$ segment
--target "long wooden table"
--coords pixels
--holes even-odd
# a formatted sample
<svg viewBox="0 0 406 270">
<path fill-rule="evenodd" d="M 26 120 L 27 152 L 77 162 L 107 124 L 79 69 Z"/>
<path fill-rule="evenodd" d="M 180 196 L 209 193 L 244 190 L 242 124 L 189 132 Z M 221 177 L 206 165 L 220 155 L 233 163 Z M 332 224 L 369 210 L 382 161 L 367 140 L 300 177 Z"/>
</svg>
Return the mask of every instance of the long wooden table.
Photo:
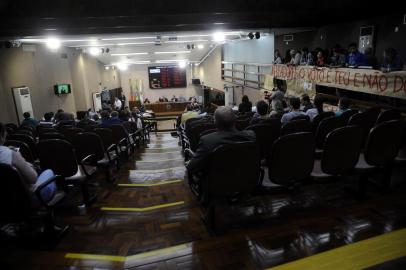
<svg viewBox="0 0 406 270">
<path fill-rule="evenodd" d="M 146 104 L 144 105 L 146 110 L 152 110 L 155 114 L 155 116 L 174 116 L 181 115 L 184 111 L 189 102 L 162 102 L 158 103 L 154 103 Z"/>
</svg>

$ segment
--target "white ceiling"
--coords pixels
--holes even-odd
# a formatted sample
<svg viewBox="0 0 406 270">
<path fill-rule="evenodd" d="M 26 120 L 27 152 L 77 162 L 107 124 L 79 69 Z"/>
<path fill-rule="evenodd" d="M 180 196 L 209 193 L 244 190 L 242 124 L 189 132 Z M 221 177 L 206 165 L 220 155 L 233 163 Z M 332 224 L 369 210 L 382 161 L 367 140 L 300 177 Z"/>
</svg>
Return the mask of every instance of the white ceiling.
<svg viewBox="0 0 406 270">
<path fill-rule="evenodd" d="M 90 50 L 102 51 L 103 48 L 105 52 L 93 57 L 95 57 L 106 65 L 114 65 L 120 63 L 130 64 L 153 63 L 171 63 L 183 60 L 190 63 L 199 63 L 219 42 L 215 41 L 214 32 L 204 31 L 196 31 L 192 32 L 160 33 L 115 34 L 91 36 L 76 35 L 66 36 L 60 36 L 61 45 L 74 48 L 90 54 Z M 238 30 L 236 31 L 226 31 L 222 32 L 225 36 L 225 42 L 234 42 L 239 40 L 246 39 L 249 32 L 257 32 L 252 30 Z M 44 43 L 50 38 L 45 36 L 28 36 L 19 40 L 23 43 Z M 262 36 L 268 35 L 268 30 L 259 30 Z M 106 53 L 106 49 L 110 50 Z M 194 49 L 191 48 L 194 44 Z"/>
</svg>

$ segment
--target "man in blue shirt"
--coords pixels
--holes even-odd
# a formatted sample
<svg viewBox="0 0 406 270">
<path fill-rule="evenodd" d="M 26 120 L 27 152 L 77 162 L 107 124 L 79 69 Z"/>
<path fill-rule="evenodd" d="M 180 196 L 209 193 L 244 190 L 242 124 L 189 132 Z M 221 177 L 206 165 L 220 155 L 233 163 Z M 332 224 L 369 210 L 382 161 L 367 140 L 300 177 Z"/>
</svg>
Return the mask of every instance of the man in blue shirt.
<svg viewBox="0 0 406 270">
<path fill-rule="evenodd" d="M 118 116 L 118 112 L 116 111 L 112 111 L 111 113 L 111 117 L 108 116 L 110 116 L 108 112 L 109 111 L 102 111 L 101 114 L 102 120 L 100 124 L 100 127 L 105 128 L 115 124 L 122 124 L 122 122 L 119 118 Z"/>
<path fill-rule="evenodd" d="M 30 126 L 36 128 L 38 124 L 38 121 L 32 118 L 31 117 L 29 112 L 24 112 L 23 115 L 24 119 L 21 124 L 21 125 Z"/>
<path fill-rule="evenodd" d="M 348 54 L 346 59 L 346 63 L 347 67 L 356 67 L 365 65 L 365 58 L 363 54 L 358 51 L 356 43 L 351 43 L 348 47 Z"/>
</svg>

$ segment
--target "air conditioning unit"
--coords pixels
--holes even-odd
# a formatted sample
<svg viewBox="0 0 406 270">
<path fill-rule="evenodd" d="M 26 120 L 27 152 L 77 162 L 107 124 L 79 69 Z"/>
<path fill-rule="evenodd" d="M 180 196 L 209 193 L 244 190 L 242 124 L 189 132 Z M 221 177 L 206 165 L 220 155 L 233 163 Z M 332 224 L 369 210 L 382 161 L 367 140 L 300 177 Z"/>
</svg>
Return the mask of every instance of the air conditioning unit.
<svg viewBox="0 0 406 270">
<path fill-rule="evenodd" d="M 283 38 L 284 43 L 285 42 L 289 42 L 294 40 L 293 35 L 289 34 L 291 35 L 284 35 Z"/>
<path fill-rule="evenodd" d="M 360 32 L 358 50 L 362 53 L 364 53 L 366 48 L 372 48 L 373 50 L 374 34 L 374 26 L 362 26 L 364 27 L 360 27 Z"/>
<path fill-rule="evenodd" d="M 20 125 L 23 119 L 23 113 L 28 112 L 30 113 L 31 117 L 35 117 L 34 116 L 31 99 L 30 92 L 29 88 L 24 86 L 25 87 L 16 87 L 12 88 L 14 103 L 17 116 L 18 122 Z"/>
</svg>

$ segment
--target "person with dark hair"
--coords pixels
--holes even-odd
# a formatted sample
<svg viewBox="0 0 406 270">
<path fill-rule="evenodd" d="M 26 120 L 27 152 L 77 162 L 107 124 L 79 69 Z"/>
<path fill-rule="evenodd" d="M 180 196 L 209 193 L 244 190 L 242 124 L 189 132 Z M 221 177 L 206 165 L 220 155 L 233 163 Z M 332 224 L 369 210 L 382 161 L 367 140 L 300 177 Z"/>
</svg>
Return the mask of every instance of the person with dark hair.
<svg viewBox="0 0 406 270">
<path fill-rule="evenodd" d="M 346 63 L 346 58 L 345 54 L 343 50 L 339 44 L 337 44 L 332 50 L 332 54 L 330 58 L 330 63 L 329 67 L 334 68 L 345 67 Z"/>
<path fill-rule="evenodd" d="M 39 123 L 40 126 L 45 127 L 52 127 L 54 123 L 53 124 L 53 119 L 54 113 L 52 112 L 46 112 L 43 117 L 43 121 L 42 119 Z"/>
<path fill-rule="evenodd" d="M 325 54 L 323 50 L 319 50 L 317 53 L 316 66 L 321 67 L 327 66 L 326 65 L 326 59 Z"/>
<path fill-rule="evenodd" d="M 274 59 L 273 64 L 282 64 L 282 60 L 281 55 L 279 51 L 280 50 L 275 50 L 274 53 Z"/>
<path fill-rule="evenodd" d="M 365 65 L 365 62 L 364 55 L 358 51 L 356 43 L 350 43 L 348 47 L 348 53 L 347 57 L 346 62 L 347 67 L 356 67 Z"/>
<path fill-rule="evenodd" d="M 186 106 L 185 111 L 182 115 L 181 118 L 181 124 L 184 124 L 188 119 L 195 118 L 199 116 L 198 112 L 194 111 L 194 107 L 193 103 L 191 103 Z"/>
<path fill-rule="evenodd" d="M 287 49 L 285 54 L 285 58 L 283 60 L 284 63 L 286 64 L 290 63 L 291 59 L 291 52 L 290 54 L 291 49 Z"/>
<path fill-rule="evenodd" d="M 302 52 L 300 60 L 300 65 L 307 65 L 312 66 L 314 65 L 314 61 L 312 53 L 310 52 L 309 51 L 307 47 L 304 47 L 302 50 Z"/>
<path fill-rule="evenodd" d="M 190 161 L 186 165 L 187 170 L 192 173 L 200 172 L 206 166 L 209 156 L 215 148 L 219 147 L 218 146 L 230 144 L 238 142 L 255 142 L 255 132 L 248 130 L 239 131 L 235 128 L 236 116 L 231 107 L 220 106 L 216 110 L 214 114 L 215 122 L 218 131 L 213 133 L 208 134 L 201 137 L 196 151 Z"/>
<path fill-rule="evenodd" d="M 254 115 L 250 122 L 250 125 L 253 125 L 261 122 L 264 120 L 269 119 L 268 115 L 269 107 L 268 103 L 263 100 L 261 100 L 257 102 L 256 107 L 257 112 Z"/>
<path fill-rule="evenodd" d="M 383 61 L 381 66 L 381 70 L 384 72 L 399 71 L 403 69 L 403 64 L 401 58 L 398 54 L 396 50 L 392 48 L 388 48 L 384 50 L 383 55 Z"/>
<path fill-rule="evenodd" d="M 338 105 L 338 109 L 335 114 L 337 116 L 343 115 L 341 114 L 344 112 L 350 110 L 351 100 L 349 98 L 343 97 L 341 98 L 340 99 Z"/>
<path fill-rule="evenodd" d="M 375 69 L 379 68 L 378 61 L 374 54 L 372 48 L 370 47 L 366 47 L 364 53 L 364 62 L 365 66 L 372 67 L 374 69 Z"/>
<path fill-rule="evenodd" d="M 278 100 L 277 100 L 273 103 L 273 107 L 269 117 L 273 119 L 281 119 L 284 113 L 285 113 L 282 101 Z"/>
<path fill-rule="evenodd" d="M 105 111 L 105 110 L 101 112 L 102 120 L 99 126 L 103 128 L 108 127 L 115 124 L 122 124 L 122 120 L 119 119 L 119 113 L 116 111 L 112 111 L 110 115 L 109 115 L 108 111 Z"/>
<path fill-rule="evenodd" d="M 239 105 L 238 111 L 241 113 L 245 113 L 253 111 L 252 110 L 252 104 L 249 100 L 248 96 L 246 95 L 245 94 L 242 98 L 242 102 Z"/>
<path fill-rule="evenodd" d="M 318 94 L 314 97 L 314 108 L 307 110 L 306 115 L 309 116 L 309 117 L 311 121 L 315 118 L 314 117 L 323 112 L 324 112 L 323 105 L 324 107 L 324 99 L 322 95 Z"/>
<path fill-rule="evenodd" d="M 79 120 L 78 124 L 77 122 L 77 127 L 82 128 L 83 128 L 89 125 L 96 125 L 95 121 L 89 118 L 89 114 L 88 111 L 82 111 L 80 114 L 78 111 L 77 116 L 77 120 Z"/>
<path fill-rule="evenodd" d="M 307 112 L 308 110 L 313 108 L 314 107 L 312 103 L 311 102 L 310 98 L 308 94 L 302 94 L 301 99 L 301 109 L 303 112 Z"/>
<path fill-rule="evenodd" d="M 29 112 L 24 112 L 23 115 L 24 119 L 21 123 L 22 126 L 30 126 L 36 128 L 38 124 L 38 121 L 32 118 Z"/>
<path fill-rule="evenodd" d="M 22 156 L 15 148 L 10 148 L 3 145 L 6 139 L 7 133 L 5 126 L 0 122 L 0 163 L 8 165 L 13 167 L 17 170 L 28 189 L 32 194 L 32 200 L 34 204 L 39 204 L 37 197 L 34 193 L 37 187 L 55 175 L 51 170 L 47 170 L 43 171 L 39 177 L 32 164 L 26 161 Z M 56 187 L 55 183 L 51 183 L 44 188 L 41 192 L 42 198 L 47 202 L 52 199 L 55 193 L 57 187 Z"/>
<path fill-rule="evenodd" d="M 305 113 L 301 111 L 300 110 L 300 99 L 296 97 L 292 97 L 290 98 L 289 99 L 289 105 L 291 110 L 287 113 L 282 116 L 281 121 L 283 123 L 289 122 L 291 119 L 296 117 L 305 115 Z"/>
</svg>

